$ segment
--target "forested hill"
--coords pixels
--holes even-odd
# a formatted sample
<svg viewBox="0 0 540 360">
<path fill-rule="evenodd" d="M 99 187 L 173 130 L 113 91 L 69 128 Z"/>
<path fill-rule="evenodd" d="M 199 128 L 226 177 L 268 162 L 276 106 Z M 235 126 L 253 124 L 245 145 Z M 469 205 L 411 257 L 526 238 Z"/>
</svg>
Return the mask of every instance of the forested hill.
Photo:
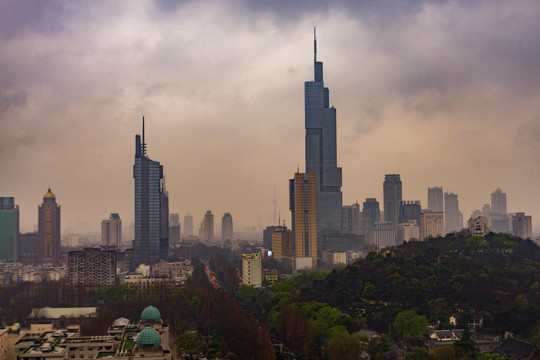
<svg viewBox="0 0 540 360">
<path fill-rule="evenodd" d="M 378 253 L 371 253 L 365 258 L 341 270 L 335 270 L 327 276 L 303 288 L 300 295 L 302 301 L 314 300 L 324 302 L 350 312 L 365 311 L 369 327 L 384 331 L 397 313 L 405 309 L 416 309 L 418 313 L 426 316 L 433 325 L 438 319 L 443 326 L 447 324 L 449 315 L 461 309 L 484 317 L 484 332 L 499 333 L 510 331 L 529 337 L 540 331 L 540 248 L 531 241 L 514 238 L 505 234 L 490 234 L 485 237 L 472 237 L 465 234 L 451 234 L 443 238 L 434 238 L 424 242 L 409 242 L 395 248 Z"/>
</svg>

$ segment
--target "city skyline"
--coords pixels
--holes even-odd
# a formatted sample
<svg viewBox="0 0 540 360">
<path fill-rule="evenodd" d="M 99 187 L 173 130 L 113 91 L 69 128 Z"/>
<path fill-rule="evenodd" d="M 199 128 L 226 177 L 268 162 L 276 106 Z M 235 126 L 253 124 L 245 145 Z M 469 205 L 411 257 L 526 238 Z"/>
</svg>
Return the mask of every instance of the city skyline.
<svg viewBox="0 0 540 360">
<path fill-rule="evenodd" d="M 313 26 L 317 26 L 318 54 L 325 63 L 325 85 L 332 89 L 331 105 L 338 109 L 337 166 L 343 168 L 343 206 L 375 197 L 382 205 L 382 182 L 385 174 L 400 174 L 403 185 L 403 200 L 420 200 L 425 209 L 427 187 L 438 186 L 457 195 L 465 222 L 473 211 L 490 202 L 490 194 L 500 187 L 507 196 L 507 212 L 532 214 L 534 236 L 540 233 L 540 201 L 535 181 L 540 175 L 540 137 L 538 84 L 540 4 L 525 1 L 510 4 L 479 1 L 469 4 L 450 2 L 403 2 L 393 7 L 383 3 L 348 5 L 343 2 L 293 7 L 277 4 L 221 2 L 195 3 L 144 2 L 133 4 L 43 2 L 38 4 L 23 1 L 0 3 L 0 126 L 1 196 L 13 197 L 19 206 L 21 232 L 33 231 L 37 223 L 36 208 L 49 185 L 62 208 L 62 233 L 89 231 L 99 232 L 101 220 L 112 212 L 119 213 L 127 226 L 133 219 L 132 136 L 139 130 L 141 117 L 146 115 L 149 157 L 159 159 L 166 169 L 171 212 L 195 214 L 197 224 L 207 209 L 218 215 L 230 211 L 239 227 L 250 225 L 271 225 L 273 188 L 276 192 L 281 219 L 287 219 L 288 177 L 299 167 L 304 168 L 303 83 L 313 75 Z"/>
</svg>

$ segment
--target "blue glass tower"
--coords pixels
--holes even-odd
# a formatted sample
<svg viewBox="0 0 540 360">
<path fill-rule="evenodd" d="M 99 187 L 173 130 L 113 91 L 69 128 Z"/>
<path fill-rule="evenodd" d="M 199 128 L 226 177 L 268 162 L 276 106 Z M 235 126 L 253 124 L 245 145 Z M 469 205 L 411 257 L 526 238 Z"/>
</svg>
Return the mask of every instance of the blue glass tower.
<svg viewBox="0 0 540 360">
<path fill-rule="evenodd" d="M 135 226 L 134 253 L 135 267 L 141 264 L 151 265 L 160 262 L 160 186 L 163 175 L 163 167 L 159 162 L 151 160 L 146 154 L 146 145 L 144 135 L 144 116 L 143 121 L 142 143 L 140 135 L 136 135 L 135 162 L 133 169 L 133 174 L 135 186 Z"/>
<path fill-rule="evenodd" d="M 316 191 L 317 201 L 317 224 L 318 242 L 320 243 L 325 235 L 339 235 L 341 228 L 342 194 L 341 190 L 342 182 L 342 173 L 341 168 L 337 167 L 336 118 L 336 109 L 329 106 L 329 89 L 324 87 L 323 76 L 323 63 L 317 60 L 317 44 L 315 35 L 314 42 L 314 81 L 305 82 L 305 120 L 306 136 L 305 141 L 306 173 L 315 173 L 317 187 Z"/>
</svg>

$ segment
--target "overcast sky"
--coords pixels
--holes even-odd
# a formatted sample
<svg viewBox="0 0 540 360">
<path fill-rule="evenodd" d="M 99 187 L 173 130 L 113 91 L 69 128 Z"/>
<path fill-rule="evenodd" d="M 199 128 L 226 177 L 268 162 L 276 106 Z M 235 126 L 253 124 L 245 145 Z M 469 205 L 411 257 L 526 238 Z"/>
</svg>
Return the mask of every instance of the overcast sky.
<svg viewBox="0 0 540 360">
<path fill-rule="evenodd" d="M 533 216 L 534 234 L 540 234 L 540 1 L 365 1 L 361 2 L 273 1 L 12 1 L 0 0 L 0 196 L 14 196 L 21 209 L 21 231 L 32 231 L 37 223 L 37 207 L 49 185 L 62 207 L 62 232 L 100 231 L 100 221 L 116 211 L 127 225 L 133 217 L 133 187 L 134 137 L 141 132 L 141 117 L 145 116 L 149 157 L 163 164 L 172 212 L 193 214 L 196 229 L 206 210 L 213 210 L 218 230 L 223 212 L 231 212 L 236 227 L 272 224 L 272 197 L 275 188 L 281 217 L 290 224 L 288 205 L 288 180 L 304 162 L 304 82 L 313 79 L 313 26 L 317 27 L 318 59 L 324 63 L 324 83 L 330 90 L 330 104 L 337 108 L 338 138 L 338 165 L 343 168 L 343 204 L 375 197 L 381 202 L 384 174 L 400 173 L 404 200 L 419 200 L 427 206 L 427 186 L 443 186 L 443 191 L 457 193 L 465 221 L 473 211 L 490 202 L 490 195 L 498 186 L 507 194 L 508 212 L 522 211 Z"/>
</svg>

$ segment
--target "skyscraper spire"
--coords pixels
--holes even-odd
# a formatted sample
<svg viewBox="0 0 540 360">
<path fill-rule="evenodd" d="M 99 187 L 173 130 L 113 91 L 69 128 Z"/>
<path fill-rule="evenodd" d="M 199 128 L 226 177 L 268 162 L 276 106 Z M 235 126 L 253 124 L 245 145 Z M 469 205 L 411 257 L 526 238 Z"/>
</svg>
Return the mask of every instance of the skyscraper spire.
<svg viewBox="0 0 540 360">
<path fill-rule="evenodd" d="M 317 46 L 316 31 L 316 27 L 314 27 L 314 75 L 316 78 L 316 71 L 317 53 Z"/>
<path fill-rule="evenodd" d="M 145 120 L 143 115 L 142 120 L 142 139 L 141 152 L 143 157 L 147 156 L 146 155 L 146 151 L 145 134 Z"/>
</svg>

